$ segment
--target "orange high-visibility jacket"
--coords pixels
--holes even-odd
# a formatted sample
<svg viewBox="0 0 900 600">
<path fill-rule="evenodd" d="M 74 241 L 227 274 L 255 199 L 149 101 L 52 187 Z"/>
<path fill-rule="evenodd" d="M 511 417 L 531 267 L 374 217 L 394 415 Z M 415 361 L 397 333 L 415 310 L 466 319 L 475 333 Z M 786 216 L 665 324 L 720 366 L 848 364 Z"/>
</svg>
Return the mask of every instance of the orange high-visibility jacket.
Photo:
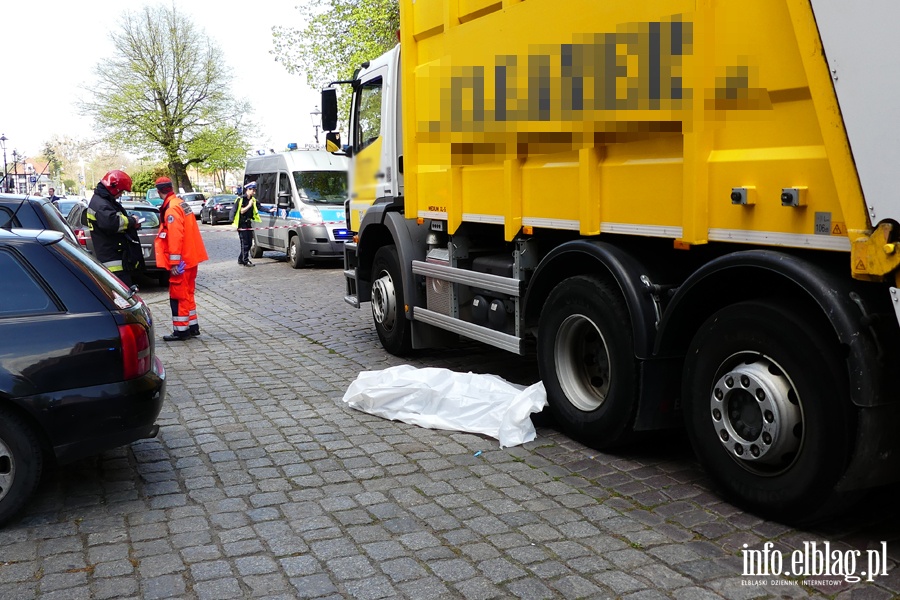
<svg viewBox="0 0 900 600">
<path fill-rule="evenodd" d="M 175 194 L 171 193 L 165 199 L 160 210 L 160 228 L 155 243 L 157 266 L 169 268 L 179 265 L 183 260 L 186 268 L 191 268 L 208 259 L 200 231 L 191 207 Z"/>
</svg>

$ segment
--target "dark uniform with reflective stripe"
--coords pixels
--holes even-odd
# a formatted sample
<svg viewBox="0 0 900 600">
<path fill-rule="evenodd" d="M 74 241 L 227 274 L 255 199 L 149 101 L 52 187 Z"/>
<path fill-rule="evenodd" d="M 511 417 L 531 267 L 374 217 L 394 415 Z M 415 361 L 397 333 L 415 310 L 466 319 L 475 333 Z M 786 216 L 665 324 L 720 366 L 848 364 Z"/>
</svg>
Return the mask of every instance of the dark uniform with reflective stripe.
<svg viewBox="0 0 900 600">
<path fill-rule="evenodd" d="M 102 183 L 99 183 L 88 205 L 87 218 L 92 240 L 94 256 L 129 287 L 132 283 L 131 273 L 142 268 L 143 258 L 140 242 L 132 220 L 126 211 L 115 199 Z"/>
</svg>

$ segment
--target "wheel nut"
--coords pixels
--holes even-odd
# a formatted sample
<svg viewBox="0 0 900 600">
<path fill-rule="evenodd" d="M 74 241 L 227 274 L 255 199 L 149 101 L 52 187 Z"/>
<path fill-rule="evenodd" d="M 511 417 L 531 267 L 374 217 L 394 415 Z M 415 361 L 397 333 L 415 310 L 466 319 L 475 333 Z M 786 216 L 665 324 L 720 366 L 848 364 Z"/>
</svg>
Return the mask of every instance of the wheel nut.
<svg viewBox="0 0 900 600">
<path fill-rule="evenodd" d="M 768 410 L 766 410 L 764 414 L 764 417 L 767 422 L 772 423 L 774 420 L 774 416 L 772 412 Z"/>
<path fill-rule="evenodd" d="M 744 450 L 743 446 L 739 444 L 735 444 L 734 449 L 735 453 L 740 456 L 744 454 Z"/>
<path fill-rule="evenodd" d="M 720 432 L 720 436 L 722 440 L 722 441 L 726 442 L 729 440 L 729 436 L 728 432 L 724 429 L 723 428 Z"/>
<path fill-rule="evenodd" d="M 759 457 L 760 453 L 759 449 L 756 445 L 752 445 L 750 449 L 751 454 L 755 457 Z"/>
<path fill-rule="evenodd" d="M 741 378 L 741 383 L 742 387 L 746 388 L 749 387 L 750 383 L 749 377 L 745 376 L 747 375 L 742 375 Z"/>
<path fill-rule="evenodd" d="M 723 399 L 724 395 L 720 388 L 716 388 L 714 391 L 714 395 L 716 399 L 721 401 Z"/>
<path fill-rule="evenodd" d="M 770 445 L 772 441 L 772 437 L 771 436 L 768 432 L 764 432 L 762 435 L 762 439 L 765 444 Z"/>
<path fill-rule="evenodd" d="M 733 377 L 729 376 L 725 379 L 725 383 L 727 387 L 731 388 L 734 386 L 734 382 Z"/>
<path fill-rule="evenodd" d="M 717 408 L 713 410 L 713 416 L 714 420 L 718 421 L 721 420 L 721 411 Z"/>
<path fill-rule="evenodd" d="M 765 401 L 766 397 L 764 390 L 760 388 L 758 388 L 756 392 L 756 396 L 759 402 L 760 401 L 761 402 Z"/>
</svg>

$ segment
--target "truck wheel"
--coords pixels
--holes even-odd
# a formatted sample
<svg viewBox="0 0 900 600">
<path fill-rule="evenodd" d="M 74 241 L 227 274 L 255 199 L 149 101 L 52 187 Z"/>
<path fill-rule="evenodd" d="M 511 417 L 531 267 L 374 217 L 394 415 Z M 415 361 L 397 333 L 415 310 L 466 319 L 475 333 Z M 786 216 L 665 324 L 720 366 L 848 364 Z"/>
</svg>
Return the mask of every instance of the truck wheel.
<svg viewBox="0 0 900 600">
<path fill-rule="evenodd" d="M 38 439 L 31 427 L 16 414 L 0 409 L 0 524 L 4 523 L 18 512 L 31 497 L 39 482 L 43 464 L 43 455 Z"/>
<path fill-rule="evenodd" d="M 263 257 L 263 251 L 257 243 L 255 233 L 252 239 L 249 253 L 251 258 L 258 259 Z"/>
<path fill-rule="evenodd" d="M 392 354 L 399 356 L 407 354 L 411 349 L 411 325 L 404 313 L 404 300 L 401 271 L 396 246 L 390 245 L 380 248 L 375 254 L 372 267 L 373 277 L 371 300 L 373 318 L 378 336 L 384 348 Z"/>
<path fill-rule="evenodd" d="M 683 402 L 687 431 L 699 460 L 729 496 L 756 512 L 788 521 L 816 519 L 838 504 L 833 489 L 849 462 L 856 416 L 850 405 L 846 368 L 839 356 L 839 347 L 801 313 L 766 301 L 747 301 L 723 308 L 701 325 L 692 342 L 685 361 L 683 384 Z"/>
<path fill-rule="evenodd" d="M 290 238 L 288 257 L 292 268 L 299 269 L 306 266 L 306 262 L 303 256 L 301 246 L 299 239 L 299 236 L 295 235 Z"/>
<path fill-rule="evenodd" d="M 545 303 L 540 317 L 538 335 L 538 364 L 552 413 L 566 434 L 592 447 L 601 448 L 623 441 L 631 432 L 636 412 L 638 364 L 635 358 L 629 314 L 614 286 L 591 277 L 579 276 L 564 280 L 553 289 Z"/>
</svg>

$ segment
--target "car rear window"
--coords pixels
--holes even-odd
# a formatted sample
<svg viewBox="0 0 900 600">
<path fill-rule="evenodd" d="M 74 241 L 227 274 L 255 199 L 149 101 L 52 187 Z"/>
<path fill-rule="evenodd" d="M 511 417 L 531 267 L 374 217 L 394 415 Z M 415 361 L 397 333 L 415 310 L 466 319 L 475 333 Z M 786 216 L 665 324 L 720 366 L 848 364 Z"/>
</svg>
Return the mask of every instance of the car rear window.
<svg viewBox="0 0 900 600">
<path fill-rule="evenodd" d="M 127 212 L 139 219 L 145 219 L 141 224 L 141 229 L 147 229 L 158 228 L 160 224 L 159 213 L 158 211 L 140 208 L 128 208 Z"/>
<path fill-rule="evenodd" d="M 81 271 L 96 282 L 98 286 L 115 305 L 121 308 L 126 308 L 134 305 L 138 302 L 135 296 L 130 297 L 130 290 L 117 278 L 104 267 L 92 256 L 69 244 L 56 244 L 60 251 Z"/>
<path fill-rule="evenodd" d="M 0 249 L 0 279 L 3 283 L 4 290 L 0 297 L 0 317 L 56 312 L 59 310 L 51 296 L 27 266 L 11 251 L 4 249 Z"/>
</svg>

